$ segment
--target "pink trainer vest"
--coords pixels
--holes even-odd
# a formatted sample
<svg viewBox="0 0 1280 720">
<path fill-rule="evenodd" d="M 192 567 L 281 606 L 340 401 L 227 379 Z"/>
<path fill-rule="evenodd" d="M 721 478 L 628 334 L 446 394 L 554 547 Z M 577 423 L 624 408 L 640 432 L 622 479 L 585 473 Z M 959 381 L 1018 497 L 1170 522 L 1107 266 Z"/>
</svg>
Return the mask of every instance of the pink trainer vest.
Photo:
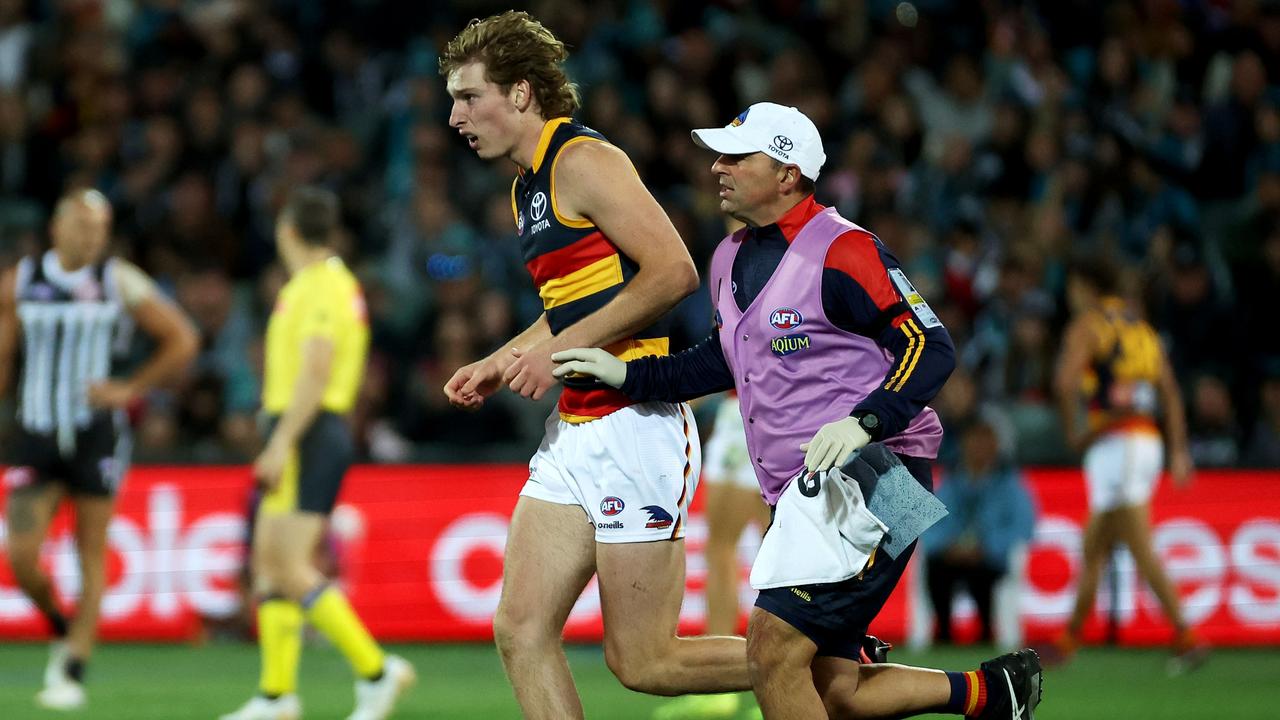
<svg viewBox="0 0 1280 720">
<path fill-rule="evenodd" d="M 838 329 L 826 318 L 822 305 L 821 279 L 828 248 L 837 237 L 850 230 L 864 231 L 829 208 L 811 218 L 794 239 L 767 284 L 745 312 L 739 310 L 732 291 L 732 267 L 746 230 L 725 237 L 716 249 L 711 266 L 711 292 L 717 314 L 719 338 L 738 393 L 748 446 L 764 498 L 771 506 L 803 465 L 804 453 L 800 449 L 824 424 L 847 417 L 857 404 L 885 381 L 893 357 L 871 339 Z M 926 406 L 901 433 L 883 441 L 894 452 L 916 457 L 935 458 L 943 431 L 935 412 Z"/>
</svg>

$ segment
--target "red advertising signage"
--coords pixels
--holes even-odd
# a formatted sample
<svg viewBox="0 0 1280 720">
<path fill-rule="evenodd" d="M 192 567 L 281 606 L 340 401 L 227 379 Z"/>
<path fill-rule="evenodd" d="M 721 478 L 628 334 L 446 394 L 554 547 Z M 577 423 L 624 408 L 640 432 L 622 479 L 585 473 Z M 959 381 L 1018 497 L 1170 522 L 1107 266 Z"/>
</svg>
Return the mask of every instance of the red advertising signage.
<svg viewBox="0 0 1280 720">
<path fill-rule="evenodd" d="M 351 471 L 332 520 L 330 538 L 345 589 L 377 637 L 398 640 L 487 640 L 499 595 L 502 558 L 508 521 L 527 470 L 519 465 L 483 466 L 364 466 Z M 102 609 L 102 635 L 109 639 L 189 639 L 197 636 L 207 621 L 220 621 L 241 611 L 250 481 L 246 468 L 143 467 L 131 471 L 110 531 L 109 587 Z M 1280 479 L 1275 472 L 1201 472 L 1193 488 L 1179 491 L 1163 485 L 1153 504 L 1156 545 L 1177 584 L 1189 617 L 1205 640 L 1215 644 L 1280 644 Z M 1040 470 L 1027 473 L 1042 514 L 1029 553 L 1019 609 L 1028 640 L 1045 640 L 1057 633 L 1070 611 L 1085 507 L 1079 471 Z M 1099 638 L 1114 615 L 1122 641 L 1139 644 L 1167 641 L 1170 631 L 1126 555 L 1118 557 L 1115 592 L 1105 592 L 1087 632 Z M 681 623 L 683 632 L 700 631 L 704 615 L 702 546 L 707 530 L 697 498 L 688 531 L 688 582 Z M 0 560 L 0 638 L 42 638 L 44 626 L 17 588 L 6 560 Z M 56 522 L 43 556 L 63 599 L 77 594 L 78 572 L 66 514 Z M 919 600 L 918 584 L 906 579 L 871 630 L 890 639 L 905 639 Z M 569 618 L 568 637 L 591 641 L 601 636 L 599 602 L 593 581 Z M 741 543 L 743 608 L 748 608 L 753 595 L 744 580 L 758 541 L 746 537 Z"/>
</svg>

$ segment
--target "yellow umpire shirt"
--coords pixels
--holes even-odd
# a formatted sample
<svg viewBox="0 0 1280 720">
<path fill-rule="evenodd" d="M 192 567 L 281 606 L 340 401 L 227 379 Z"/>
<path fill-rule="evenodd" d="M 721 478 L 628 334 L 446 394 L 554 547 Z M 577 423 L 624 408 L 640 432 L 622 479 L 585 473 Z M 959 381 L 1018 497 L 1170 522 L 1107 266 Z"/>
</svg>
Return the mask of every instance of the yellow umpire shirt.
<svg viewBox="0 0 1280 720">
<path fill-rule="evenodd" d="M 302 368 L 304 342 L 311 338 L 325 338 L 333 343 L 333 356 L 331 373 L 322 398 L 322 410 L 344 415 L 352 409 L 363 377 L 369 342 L 367 312 L 362 291 L 357 280 L 340 258 L 333 257 L 310 265 L 297 272 L 281 290 L 269 321 L 266 335 L 263 409 L 270 415 L 280 415 L 291 402 L 298 376 Z"/>
</svg>

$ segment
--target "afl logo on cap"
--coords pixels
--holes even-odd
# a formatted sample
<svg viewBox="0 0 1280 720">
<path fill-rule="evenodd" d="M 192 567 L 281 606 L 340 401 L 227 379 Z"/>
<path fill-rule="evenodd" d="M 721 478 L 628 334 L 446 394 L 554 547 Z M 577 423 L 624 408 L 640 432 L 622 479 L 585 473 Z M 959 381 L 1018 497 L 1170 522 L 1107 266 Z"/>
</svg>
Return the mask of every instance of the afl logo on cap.
<svg viewBox="0 0 1280 720">
<path fill-rule="evenodd" d="M 802 324 L 803 318 L 801 314 L 798 310 L 787 307 L 783 307 L 774 310 L 770 316 L 770 324 L 775 328 L 781 330 L 789 330 Z"/>
</svg>

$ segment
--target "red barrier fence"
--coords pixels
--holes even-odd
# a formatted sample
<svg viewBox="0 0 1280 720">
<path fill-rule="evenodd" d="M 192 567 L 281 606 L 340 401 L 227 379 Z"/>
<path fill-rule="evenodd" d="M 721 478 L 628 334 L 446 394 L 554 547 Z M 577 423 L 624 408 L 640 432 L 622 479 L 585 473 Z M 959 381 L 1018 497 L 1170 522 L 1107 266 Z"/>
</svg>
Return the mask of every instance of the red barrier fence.
<svg viewBox="0 0 1280 720">
<path fill-rule="evenodd" d="M 362 466 L 351 471 L 334 517 L 332 535 L 347 592 L 376 635 L 395 640 L 484 640 L 490 637 L 490 620 L 497 603 L 507 522 L 527 471 L 519 465 L 485 466 Z M 222 618 L 238 612 L 250 482 L 247 469 L 219 467 L 142 467 L 131 470 L 110 533 L 109 589 L 103 605 L 102 635 L 116 639 L 187 639 L 199 633 L 203 618 Z M 1191 618 L 1205 639 L 1215 644 L 1280 644 L 1280 473 L 1232 471 L 1200 473 L 1194 487 L 1178 491 L 1163 483 L 1153 503 L 1157 547 L 1166 560 Z M 1070 610 L 1085 504 L 1078 470 L 1039 470 L 1026 473 L 1041 510 L 1020 603 L 1027 638 L 1040 641 L 1054 635 Z M 1117 610 L 1121 641 L 1138 644 L 1164 641 L 1170 634 L 1149 592 L 1140 586 L 1127 555 L 1118 560 Z M 706 533 L 698 495 L 688 530 L 689 570 L 681 629 L 692 633 L 701 627 L 704 609 L 702 544 Z M 0 561 L 0 638 L 41 638 L 44 626 L 15 586 L 7 561 Z M 44 554 L 60 595 L 73 598 L 79 582 L 66 514 L 57 520 Z M 904 638 L 919 593 L 905 580 L 872 630 L 890 639 Z M 593 582 L 572 613 L 568 633 L 573 640 L 600 638 L 599 602 Z M 753 595 L 745 585 L 746 569 L 758 543 L 748 537 L 741 545 L 744 609 Z M 1103 600 L 1087 631 L 1101 636 L 1108 603 Z"/>
</svg>

